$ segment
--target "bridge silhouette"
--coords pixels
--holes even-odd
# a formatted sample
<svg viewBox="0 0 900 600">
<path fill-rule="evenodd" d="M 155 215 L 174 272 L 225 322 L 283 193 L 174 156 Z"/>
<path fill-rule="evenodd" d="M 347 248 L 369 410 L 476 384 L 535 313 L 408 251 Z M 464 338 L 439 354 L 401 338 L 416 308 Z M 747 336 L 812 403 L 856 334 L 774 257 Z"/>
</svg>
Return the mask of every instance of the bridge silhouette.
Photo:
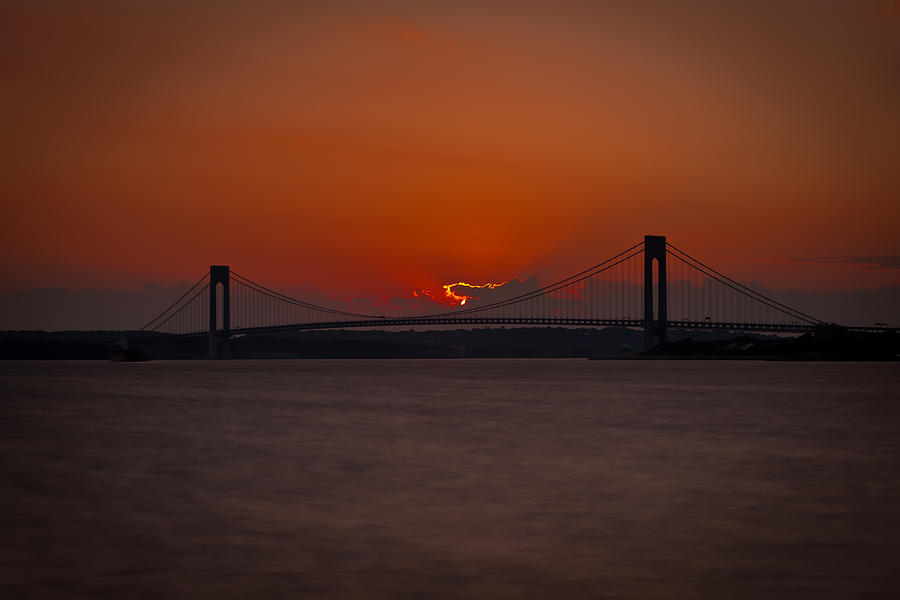
<svg viewBox="0 0 900 600">
<path fill-rule="evenodd" d="M 231 270 L 229 266 L 213 265 L 188 291 L 148 322 L 141 331 L 167 333 L 180 338 L 207 336 L 209 357 L 230 357 L 230 340 L 238 335 L 319 329 L 409 327 L 459 325 L 539 325 L 643 328 L 646 348 L 665 342 L 669 330 L 710 330 L 738 333 L 809 333 L 828 324 L 734 280 L 669 243 L 664 236 L 647 236 L 640 242 L 602 262 L 556 282 L 506 297 L 469 301 L 466 305 L 439 312 L 400 316 L 375 315 L 322 306 L 280 293 Z M 851 331 L 883 332 L 887 327 L 847 327 Z"/>
</svg>

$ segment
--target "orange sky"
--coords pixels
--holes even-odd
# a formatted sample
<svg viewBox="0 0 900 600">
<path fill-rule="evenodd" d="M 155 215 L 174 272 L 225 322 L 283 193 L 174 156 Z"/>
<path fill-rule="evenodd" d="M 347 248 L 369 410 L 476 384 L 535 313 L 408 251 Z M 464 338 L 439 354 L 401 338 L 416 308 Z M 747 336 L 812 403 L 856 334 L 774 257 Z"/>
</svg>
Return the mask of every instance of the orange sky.
<svg viewBox="0 0 900 600">
<path fill-rule="evenodd" d="M 123 289 L 195 279 L 214 262 L 275 286 L 313 286 L 327 293 L 401 294 L 454 281 L 505 281 L 516 275 L 556 279 L 616 253 L 648 234 L 665 234 L 677 245 L 742 280 L 756 280 L 771 288 L 854 289 L 900 284 L 900 12 L 893 1 L 713 2 L 530 3 L 432 2 L 182 2 L 126 3 L 35 2 L 7 9 L 0 25 L 3 217 L 0 250 L 1 290 L 54 287 Z"/>
</svg>

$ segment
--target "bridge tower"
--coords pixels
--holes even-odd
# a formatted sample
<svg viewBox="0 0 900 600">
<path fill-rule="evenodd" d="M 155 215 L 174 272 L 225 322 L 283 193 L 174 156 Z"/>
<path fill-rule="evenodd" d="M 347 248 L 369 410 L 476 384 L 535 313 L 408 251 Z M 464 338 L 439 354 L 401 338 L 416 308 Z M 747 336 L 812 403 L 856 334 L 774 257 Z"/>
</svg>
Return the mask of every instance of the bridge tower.
<svg viewBox="0 0 900 600">
<path fill-rule="evenodd" d="M 666 236 L 656 236 L 646 235 L 644 243 L 644 315 L 645 349 L 666 342 L 667 315 L 666 250 Z M 654 273 L 653 260 L 657 260 L 656 295 L 656 302 L 654 302 Z"/>
<path fill-rule="evenodd" d="M 209 358 L 230 358 L 230 275 L 229 266 L 211 265 L 210 270 L 209 295 Z M 220 283 L 222 287 L 222 331 L 218 332 L 218 295 L 217 288 Z"/>
</svg>

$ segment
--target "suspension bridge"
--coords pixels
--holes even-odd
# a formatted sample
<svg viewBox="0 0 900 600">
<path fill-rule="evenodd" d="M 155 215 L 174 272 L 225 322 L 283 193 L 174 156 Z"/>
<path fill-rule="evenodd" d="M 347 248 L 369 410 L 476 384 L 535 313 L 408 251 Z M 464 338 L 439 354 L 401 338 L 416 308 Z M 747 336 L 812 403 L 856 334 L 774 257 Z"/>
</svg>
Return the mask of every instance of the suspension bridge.
<svg viewBox="0 0 900 600">
<path fill-rule="evenodd" d="M 663 343 L 669 330 L 713 330 L 737 333 L 763 332 L 797 334 L 814 331 L 827 323 L 734 280 L 666 241 L 665 236 L 645 236 L 644 240 L 602 262 L 556 282 L 504 298 L 470 302 L 450 310 L 405 316 L 364 314 L 338 308 L 322 306 L 280 293 L 231 270 L 228 266 L 213 265 L 188 291 L 148 322 L 141 330 L 185 338 L 208 336 L 209 357 L 229 357 L 231 341 L 235 336 L 272 332 L 284 332 L 317 329 L 407 327 L 461 325 L 538 325 L 642 328 L 645 333 L 645 348 Z M 883 332 L 887 327 L 848 327 L 851 331 Z"/>
</svg>

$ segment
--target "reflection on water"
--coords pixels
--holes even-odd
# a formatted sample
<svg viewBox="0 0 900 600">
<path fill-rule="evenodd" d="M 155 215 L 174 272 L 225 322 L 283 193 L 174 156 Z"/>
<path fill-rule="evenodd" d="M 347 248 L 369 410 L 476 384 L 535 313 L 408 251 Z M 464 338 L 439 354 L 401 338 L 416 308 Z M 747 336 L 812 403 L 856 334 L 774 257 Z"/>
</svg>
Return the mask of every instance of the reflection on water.
<svg viewBox="0 0 900 600">
<path fill-rule="evenodd" d="M 900 368 L 890 363 L 639 362 L 562 360 L 363 361 L 359 360 L 135 363 L 1 363 L 3 483 L 0 512 L 3 535 L 0 584 L 4 597 L 391 598 L 808 598 L 893 597 L 900 588 Z"/>
</svg>

